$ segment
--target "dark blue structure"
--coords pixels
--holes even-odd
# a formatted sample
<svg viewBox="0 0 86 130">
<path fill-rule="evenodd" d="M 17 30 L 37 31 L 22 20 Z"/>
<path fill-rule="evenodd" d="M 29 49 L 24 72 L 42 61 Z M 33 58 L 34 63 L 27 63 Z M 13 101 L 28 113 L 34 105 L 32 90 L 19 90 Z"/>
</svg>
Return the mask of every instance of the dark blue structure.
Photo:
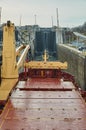
<svg viewBox="0 0 86 130">
<path fill-rule="evenodd" d="M 35 57 L 38 56 L 43 55 L 45 49 L 46 51 L 47 49 L 47 51 L 50 57 L 51 56 L 55 58 L 56 56 L 56 51 L 57 53 L 56 46 L 56 32 L 51 30 L 52 29 L 43 28 L 42 30 L 41 28 L 39 32 L 38 30 L 35 34 L 34 50 Z"/>
</svg>

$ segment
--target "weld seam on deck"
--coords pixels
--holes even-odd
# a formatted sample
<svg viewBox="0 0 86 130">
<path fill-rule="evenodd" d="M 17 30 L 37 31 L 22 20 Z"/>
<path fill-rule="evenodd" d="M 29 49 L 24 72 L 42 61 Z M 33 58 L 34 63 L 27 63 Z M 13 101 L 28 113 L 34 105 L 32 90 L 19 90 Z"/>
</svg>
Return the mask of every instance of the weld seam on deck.
<svg viewBox="0 0 86 130">
<path fill-rule="evenodd" d="M 11 97 L 11 99 L 82 99 L 80 98 L 27 98 L 15 97 Z"/>
<path fill-rule="evenodd" d="M 74 89 L 68 88 L 19 88 L 20 91 L 72 91 Z"/>
</svg>

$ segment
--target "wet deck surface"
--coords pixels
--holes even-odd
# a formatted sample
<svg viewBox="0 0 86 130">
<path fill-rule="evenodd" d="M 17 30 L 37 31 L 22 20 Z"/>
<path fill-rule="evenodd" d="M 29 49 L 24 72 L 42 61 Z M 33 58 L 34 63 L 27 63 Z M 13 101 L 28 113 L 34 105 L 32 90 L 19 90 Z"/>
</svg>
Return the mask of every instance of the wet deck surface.
<svg viewBox="0 0 86 130">
<path fill-rule="evenodd" d="M 3 112 L 0 117 L 0 130 L 86 130 L 86 107 L 85 103 L 77 91 L 74 90 L 74 87 L 72 83 L 70 82 L 58 82 L 57 79 L 38 79 L 32 78 L 34 79 L 30 79 L 26 81 L 28 82 L 20 81 L 16 87 L 16 90 L 14 90 Z M 44 88 L 53 87 L 58 88 L 62 87 L 67 88 L 72 88 L 72 91 L 32 91 L 20 90 L 20 88 L 29 88 L 27 87 L 37 88 L 41 87 L 42 88 L 46 87 Z"/>
</svg>

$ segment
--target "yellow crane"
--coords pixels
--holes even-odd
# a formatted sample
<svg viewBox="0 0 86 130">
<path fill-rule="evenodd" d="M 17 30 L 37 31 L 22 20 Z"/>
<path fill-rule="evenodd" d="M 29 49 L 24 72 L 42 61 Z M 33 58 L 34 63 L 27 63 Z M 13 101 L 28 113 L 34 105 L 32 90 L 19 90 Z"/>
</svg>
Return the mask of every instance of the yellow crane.
<svg viewBox="0 0 86 130">
<path fill-rule="evenodd" d="M 3 44 L 2 59 L 1 74 L 2 82 L 1 80 L 0 89 L 0 101 L 6 101 L 9 96 L 9 95 L 16 84 L 17 84 L 18 80 L 18 72 L 19 68 L 23 66 L 24 65 L 24 61 L 28 51 L 30 47 L 28 46 L 30 45 L 24 46 L 23 45 L 21 46 L 16 50 L 15 43 L 15 28 L 14 24 L 13 24 L 9 21 L 4 25 L 3 30 Z M 18 56 L 20 52 L 21 51 L 23 50 L 23 52 L 20 57 L 18 63 L 16 60 L 16 56 Z"/>
</svg>

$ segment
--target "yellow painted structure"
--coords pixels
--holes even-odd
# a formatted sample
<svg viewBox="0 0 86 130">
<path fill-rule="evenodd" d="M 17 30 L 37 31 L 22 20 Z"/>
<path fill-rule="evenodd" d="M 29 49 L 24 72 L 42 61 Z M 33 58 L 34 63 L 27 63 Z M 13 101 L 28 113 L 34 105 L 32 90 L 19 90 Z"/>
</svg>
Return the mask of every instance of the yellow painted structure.
<svg viewBox="0 0 86 130">
<path fill-rule="evenodd" d="M 31 61 L 27 63 L 25 63 L 25 67 L 31 69 L 67 69 L 67 62 L 61 63 L 63 62 L 53 61 L 47 61 L 47 60 L 49 57 L 46 51 L 45 49 L 43 57 L 44 61 Z"/>
<path fill-rule="evenodd" d="M 8 99 L 9 95 L 11 92 L 13 88 L 14 88 L 18 81 L 18 69 L 24 65 L 24 61 L 28 51 L 30 47 L 29 45 L 25 46 L 26 45 L 21 45 L 20 47 L 16 49 L 15 44 L 15 28 L 14 24 L 12 24 L 9 20 L 6 25 L 3 28 L 3 46 L 2 57 L 3 55 L 2 60 L 2 68 L 1 73 L 2 81 L 0 85 L 0 101 L 6 101 Z M 16 56 L 19 56 L 20 54 L 20 57 L 18 63 L 16 61 Z M 22 50 L 22 54 L 21 52 Z"/>
<path fill-rule="evenodd" d="M 3 28 L 3 44 L 2 59 L 2 64 L 1 73 L 2 81 L 0 87 L 0 101 L 4 101 L 2 100 L 6 101 L 8 99 L 9 95 L 11 92 L 13 88 L 16 84 L 18 81 L 18 70 L 16 60 L 16 56 L 15 41 L 15 29 L 14 24 L 12 24 L 9 20 L 6 25 Z"/>
<path fill-rule="evenodd" d="M 67 62 L 62 63 L 57 61 L 58 62 L 54 61 L 53 62 L 51 61 L 46 61 L 48 62 L 42 61 L 31 61 L 27 63 L 25 63 L 25 67 L 31 69 L 67 69 Z"/>
<path fill-rule="evenodd" d="M 9 20 L 7 23 L 3 28 L 3 50 L 2 54 L 3 58 L 2 56 L 3 61 L 2 65 L 1 76 L 3 78 L 18 78 L 18 72 L 16 60 L 16 55 L 15 42 L 15 38 L 14 31 L 15 33 L 15 28 L 14 24 L 12 24 Z"/>
<path fill-rule="evenodd" d="M 46 51 L 45 49 L 44 53 L 43 58 L 45 62 L 46 62 L 49 57 L 49 56 Z"/>
<path fill-rule="evenodd" d="M 19 79 L 2 79 L 2 82 L 0 88 L 0 101 L 4 101 L 2 100 L 6 101 L 8 98 L 14 86 L 17 84 L 18 80 Z"/>
</svg>

